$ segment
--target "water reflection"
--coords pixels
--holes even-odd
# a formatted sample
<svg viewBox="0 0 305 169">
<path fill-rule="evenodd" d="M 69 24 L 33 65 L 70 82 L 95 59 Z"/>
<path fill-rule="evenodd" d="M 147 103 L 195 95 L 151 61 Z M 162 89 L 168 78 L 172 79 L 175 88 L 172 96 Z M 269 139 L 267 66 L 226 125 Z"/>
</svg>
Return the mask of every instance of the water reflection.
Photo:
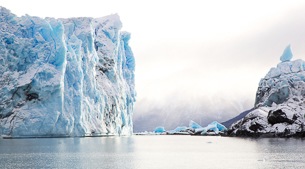
<svg viewBox="0 0 305 169">
<path fill-rule="evenodd" d="M 226 168 L 230 165 L 230 168 L 247 168 L 248 165 L 256 169 L 257 162 L 256 160 L 257 154 L 252 152 L 256 149 L 256 143 L 243 139 L 216 137 L 197 137 L 175 136 L 153 137 L 144 137 L 136 140 L 137 145 L 135 151 L 137 159 L 141 158 L 136 163 L 138 168 Z"/>
<path fill-rule="evenodd" d="M 304 154 L 305 142 L 301 139 L 279 139 L 275 138 L 257 139 L 251 139 L 220 137 L 170 136 L 134 136 L 130 137 L 105 137 L 83 138 L 64 138 L 42 139 L 20 139 L 6 140 L 0 139 L 0 160 L 1 168 L 92 168 L 123 169 L 147 169 L 164 168 L 169 169 L 173 168 L 178 169 L 193 168 L 237 168 L 301 168 L 305 166 Z"/>
</svg>

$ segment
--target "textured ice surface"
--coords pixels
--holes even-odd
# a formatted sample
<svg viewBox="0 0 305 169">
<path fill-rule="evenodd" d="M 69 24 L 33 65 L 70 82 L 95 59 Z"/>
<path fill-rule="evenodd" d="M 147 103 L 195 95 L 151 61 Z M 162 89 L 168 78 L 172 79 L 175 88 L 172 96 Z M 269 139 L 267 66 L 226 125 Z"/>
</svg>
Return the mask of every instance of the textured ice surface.
<svg viewBox="0 0 305 169">
<path fill-rule="evenodd" d="M 292 97 L 303 97 L 305 93 L 305 74 L 304 70 L 305 62 L 302 60 L 294 60 L 296 61 L 283 62 L 277 65 L 277 67 L 271 69 L 268 73 L 264 78 L 260 80 L 258 89 L 256 95 L 256 100 L 255 105 L 256 107 L 263 106 L 272 106 L 273 103 L 278 104 L 283 103 Z"/>
<path fill-rule="evenodd" d="M 305 135 L 304 127 L 305 121 L 304 117 L 305 113 L 305 62 L 302 60 L 289 61 L 292 56 L 290 46 L 288 46 L 281 57 L 281 62 L 275 68 L 271 68 L 267 75 L 261 79 L 256 95 L 255 109 L 248 114 L 242 119 L 238 121 L 231 126 L 230 131 L 234 135 L 258 136 L 261 134 L 270 134 L 274 136 L 288 136 L 299 135 L 297 136 Z"/>
<path fill-rule="evenodd" d="M 0 117 L 0 134 L 14 136 L 75 136 L 117 134 L 132 134 L 132 120 L 133 106 L 135 101 L 134 78 L 135 60 L 128 42 L 130 37 L 129 33 L 120 31 L 122 25 L 118 15 L 112 15 L 100 18 L 78 18 L 64 19 L 42 18 L 27 16 L 17 17 L 5 8 L 0 7 Z"/>
</svg>

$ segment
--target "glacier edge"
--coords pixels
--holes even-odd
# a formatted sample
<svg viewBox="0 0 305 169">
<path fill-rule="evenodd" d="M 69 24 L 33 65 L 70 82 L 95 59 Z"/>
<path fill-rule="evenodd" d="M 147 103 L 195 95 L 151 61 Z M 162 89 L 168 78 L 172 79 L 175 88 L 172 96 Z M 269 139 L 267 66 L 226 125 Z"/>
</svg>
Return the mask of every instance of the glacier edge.
<svg viewBox="0 0 305 169">
<path fill-rule="evenodd" d="M 0 134 L 15 137 L 50 136 L 80 136 L 103 135 L 127 135 L 132 134 L 132 114 L 136 96 L 134 80 L 135 60 L 131 49 L 128 43 L 130 37 L 129 33 L 121 31 L 122 24 L 118 15 L 114 14 L 100 18 L 80 18 L 58 19 L 50 18 L 42 19 L 38 17 L 24 16 L 18 17 L 5 8 L 0 7 L 0 71 L 1 75 L 0 80 Z"/>
</svg>

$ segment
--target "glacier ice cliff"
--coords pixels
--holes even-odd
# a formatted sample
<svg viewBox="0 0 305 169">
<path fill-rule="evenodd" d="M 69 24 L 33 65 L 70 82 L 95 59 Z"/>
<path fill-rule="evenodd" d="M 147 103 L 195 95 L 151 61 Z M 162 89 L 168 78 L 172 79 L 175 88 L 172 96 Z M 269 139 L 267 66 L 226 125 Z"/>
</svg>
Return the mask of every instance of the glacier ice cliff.
<svg viewBox="0 0 305 169">
<path fill-rule="evenodd" d="M 290 61 L 292 54 L 290 46 L 288 46 L 281 57 L 281 62 L 275 67 L 270 69 L 266 76 L 260 80 L 256 95 L 255 108 L 249 112 L 246 116 L 232 125 L 228 132 L 230 135 L 243 136 L 276 136 L 280 137 L 299 136 L 305 136 L 305 130 L 304 126 L 305 122 L 305 64 L 304 60 L 298 60 Z"/>
<path fill-rule="evenodd" d="M 132 134 L 132 116 L 135 99 L 135 87 L 134 80 L 135 60 L 129 44 L 130 34 L 121 30 L 122 25 L 119 16 L 115 14 L 100 18 L 75 18 L 65 19 L 43 18 L 28 16 L 18 17 L 5 8 L 0 6 L 0 134 L 14 137 L 43 136 L 78 136 Z"/>
</svg>

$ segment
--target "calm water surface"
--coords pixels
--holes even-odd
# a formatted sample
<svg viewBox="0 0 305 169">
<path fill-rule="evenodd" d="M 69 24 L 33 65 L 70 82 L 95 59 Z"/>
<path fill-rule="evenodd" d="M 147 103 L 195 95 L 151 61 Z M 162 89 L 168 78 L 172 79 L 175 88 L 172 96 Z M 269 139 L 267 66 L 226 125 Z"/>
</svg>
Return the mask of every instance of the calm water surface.
<svg viewBox="0 0 305 169">
<path fill-rule="evenodd" d="M 218 137 L 174 136 L 133 136 L 131 137 L 105 137 L 83 138 L 53 138 L 31 139 L 0 139 L 0 168 L 94 168 L 117 169 L 183 169 L 230 168 L 235 169 L 258 168 L 305 168 L 305 140 L 301 139 L 285 139 L 275 138 L 253 139 Z"/>
</svg>

